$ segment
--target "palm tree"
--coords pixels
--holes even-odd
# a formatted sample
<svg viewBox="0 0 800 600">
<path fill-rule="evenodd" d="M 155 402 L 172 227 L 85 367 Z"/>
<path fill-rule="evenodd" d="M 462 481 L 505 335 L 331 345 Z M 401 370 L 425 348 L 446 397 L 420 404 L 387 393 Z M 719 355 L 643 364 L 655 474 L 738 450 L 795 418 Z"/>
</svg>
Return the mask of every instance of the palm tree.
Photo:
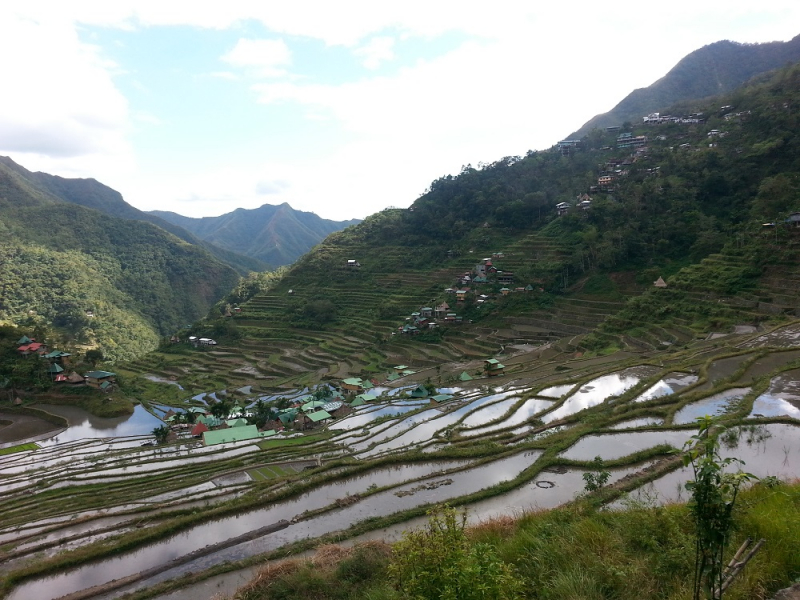
<svg viewBox="0 0 800 600">
<path fill-rule="evenodd" d="M 168 437 L 170 433 L 170 429 L 166 425 L 162 425 L 153 429 L 151 433 L 153 434 L 158 444 L 162 444 L 166 442 Z"/>
</svg>

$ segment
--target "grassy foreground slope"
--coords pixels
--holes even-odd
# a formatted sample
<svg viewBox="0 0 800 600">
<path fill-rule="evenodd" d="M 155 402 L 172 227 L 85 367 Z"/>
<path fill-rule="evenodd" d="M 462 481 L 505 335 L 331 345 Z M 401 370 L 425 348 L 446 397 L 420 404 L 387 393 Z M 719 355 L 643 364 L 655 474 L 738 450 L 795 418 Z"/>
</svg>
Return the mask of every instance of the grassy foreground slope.
<svg viewBox="0 0 800 600">
<path fill-rule="evenodd" d="M 596 599 L 681 599 L 691 597 L 691 576 L 694 566 L 692 519 L 685 504 L 654 508 L 636 504 L 623 511 L 595 511 L 586 503 L 569 507 L 486 522 L 466 531 L 469 548 L 493 549 L 498 559 L 510 567 L 518 592 L 503 597 L 559 600 L 567 598 Z M 353 547 L 323 546 L 309 559 L 267 566 L 233 596 L 237 600 L 318 600 L 397 599 L 406 597 L 391 574 L 393 546 L 375 542 Z M 725 594 L 725 598 L 749 600 L 766 598 L 800 574 L 800 484 L 772 487 L 756 486 L 741 495 L 735 517 L 739 530 L 730 545 L 737 548 L 747 535 L 770 540 Z M 471 574 L 454 571 L 444 575 L 454 582 Z M 493 595 L 483 596 L 476 585 L 470 598 L 501 597 Z M 431 563 L 428 578 L 436 575 L 435 567 Z"/>
</svg>

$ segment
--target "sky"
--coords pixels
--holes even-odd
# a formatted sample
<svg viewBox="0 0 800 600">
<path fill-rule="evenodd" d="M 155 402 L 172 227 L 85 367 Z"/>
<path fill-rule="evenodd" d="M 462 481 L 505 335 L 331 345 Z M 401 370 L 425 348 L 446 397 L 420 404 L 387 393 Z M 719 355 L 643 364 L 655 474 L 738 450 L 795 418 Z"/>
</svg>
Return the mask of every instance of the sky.
<svg viewBox="0 0 800 600">
<path fill-rule="evenodd" d="M 746 43 L 786 41 L 800 33 L 800 3 L 795 0 L 713 0 L 661 3 L 620 0 L 611 4 L 584 0 L 568 2 L 429 0 L 390 2 L 351 0 L 192 0 L 17 0 L 0 4 L 0 55 L 4 56 L 0 88 L 0 152 L 28 169 L 68 177 L 91 177 L 119 191 L 128 202 L 141 210 L 170 210 L 189 217 L 217 216 L 235 209 L 282 203 L 334 220 L 361 218 L 390 206 L 408 207 L 436 178 L 506 157 L 549 148 L 595 115 L 609 110 L 633 89 L 649 86 L 692 50 L 723 39 Z"/>
</svg>

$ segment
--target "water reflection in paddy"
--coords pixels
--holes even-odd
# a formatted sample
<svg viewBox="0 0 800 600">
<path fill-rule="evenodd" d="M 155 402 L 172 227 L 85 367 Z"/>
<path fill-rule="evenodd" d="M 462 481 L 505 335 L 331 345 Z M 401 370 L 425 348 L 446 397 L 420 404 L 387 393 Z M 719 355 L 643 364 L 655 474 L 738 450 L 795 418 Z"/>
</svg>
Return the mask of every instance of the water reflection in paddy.
<svg viewBox="0 0 800 600">
<path fill-rule="evenodd" d="M 628 429 L 640 427 L 664 425 L 663 419 L 655 417 L 644 417 L 640 418 L 632 419 L 620 422 L 610 427 L 610 429 L 618 430 L 621 429 Z"/>
<path fill-rule="evenodd" d="M 462 435 L 467 437 L 476 435 L 480 435 L 492 432 L 501 429 L 515 426 L 525 422 L 535 415 L 547 409 L 552 405 L 552 401 L 545 400 L 534 398 L 527 400 L 516 410 L 512 416 L 498 423 L 463 432 Z"/>
<path fill-rule="evenodd" d="M 483 409 L 479 409 L 482 405 L 496 401 L 505 394 L 494 394 L 473 401 L 461 407 L 436 418 L 426 420 L 403 434 L 380 445 L 363 454 L 366 457 L 390 450 L 409 446 L 430 440 L 436 432 L 455 424 L 465 415 L 473 411 L 477 411 L 465 419 L 464 423 L 478 414 L 485 413 L 501 404 L 508 403 L 505 408 L 496 409 L 494 413 L 489 411 L 482 421 L 489 420 L 503 414 L 516 400 L 512 399 L 502 401 Z"/>
<path fill-rule="evenodd" d="M 788 416 L 800 420 L 800 381 L 798 381 L 797 373 L 780 375 L 772 379 L 769 390 L 755 399 L 750 417 L 761 417 Z"/>
<path fill-rule="evenodd" d="M 73 406 L 40 404 L 35 407 L 67 419 L 69 424 L 68 428 L 49 439 L 39 442 L 41 446 L 89 438 L 100 438 L 130 436 L 148 434 L 156 427 L 163 425 L 163 422 L 151 414 L 141 405 L 135 406 L 133 414 L 127 416 L 111 418 L 97 417 L 80 408 Z"/>
<path fill-rule="evenodd" d="M 744 461 L 743 470 L 761 478 L 772 476 L 782 480 L 790 480 L 800 477 L 800 427 L 787 424 L 769 424 L 736 428 L 733 435 L 722 437 L 729 440 L 730 444 L 721 443 L 720 454 L 722 458 L 738 458 Z M 686 467 L 669 473 L 630 494 L 630 498 L 635 501 L 658 504 L 687 501 L 690 497 L 685 488 L 685 483 L 693 478 L 691 467 Z M 624 502 L 615 502 L 612 507 L 619 508 L 624 506 Z M 736 465 L 731 465 L 732 470 L 736 471 Z"/>
<path fill-rule="evenodd" d="M 597 378 L 583 385 L 573 394 L 566 399 L 562 405 L 553 411 L 544 415 L 541 419 L 546 423 L 560 419 L 601 403 L 608 398 L 619 394 L 639 383 L 641 379 L 654 373 L 655 369 L 651 367 L 634 367 L 618 373 L 614 373 Z"/>
<path fill-rule="evenodd" d="M 8 600 L 26 600 L 30 598 L 45 600 L 90 587 L 158 565 L 210 544 L 241 535 L 259 527 L 285 519 L 289 520 L 303 512 L 328 506 L 338 499 L 365 492 L 370 485 L 383 486 L 430 475 L 444 469 L 466 464 L 467 460 L 418 464 L 381 469 L 322 486 L 296 499 L 278 503 L 266 508 L 204 524 L 168 539 L 112 559 L 89 565 L 52 577 L 31 581 L 14 590 Z M 421 490 L 399 498 L 391 490 L 370 496 L 354 505 L 305 522 L 296 523 L 285 530 L 190 563 L 187 570 L 197 570 L 198 565 L 209 565 L 262 551 L 262 547 L 277 547 L 290 541 L 348 527 L 348 515 L 356 520 L 386 514 L 434 500 L 439 496 L 445 499 L 473 491 L 515 476 L 535 459 L 516 455 L 469 471 L 447 475 L 455 481 L 450 485 L 428 490 Z M 415 484 L 407 484 L 403 489 L 415 488 Z"/>
<path fill-rule="evenodd" d="M 321 515 L 317 518 L 292 524 L 289 528 L 220 552 L 214 555 L 197 560 L 155 578 L 148 583 L 178 576 L 184 573 L 208 568 L 225 560 L 237 560 L 268 551 L 299 539 L 315 537 L 346 528 L 369 517 L 383 516 L 429 503 L 441 503 L 456 497 L 476 492 L 482 489 L 516 477 L 525 467 L 532 465 L 542 452 L 536 451 L 525 454 L 519 454 L 462 472 L 446 476 L 452 483 L 422 490 L 420 484 L 411 483 L 394 490 L 390 490 L 370 496 L 346 508 Z"/>
<path fill-rule="evenodd" d="M 557 398 L 561 398 L 565 394 L 571 390 L 575 386 L 572 384 L 567 384 L 565 385 L 561 385 L 549 387 L 537 393 L 538 396 Z"/>
<path fill-rule="evenodd" d="M 671 373 L 662 379 L 634 399 L 634 402 L 642 402 L 656 398 L 670 395 L 697 382 L 698 378 L 696 375 L 677 373 Z"/>
<path fill-rule="evenodd" d="M 746 394 L 750 392 L 751 388 L 732 388 L 687 405 L 675 413 L 673 420 L 673 424 L 684 424 L 694 422 L 698 417 L 702 417 L 706 415 L 715 416 L 723 413 L 732 400 L 743 398 Z"/>
<path fill-rule="evenodd" d="M 357 414 L 348 416 L 328 426 L 329 429 L 336 430 L 343 430 L 356 429 L 364 426 L 379 418 L 394 415 L 400 415 L 417 409 L 421 406 L 427 404 L 427 402 L 398 405 L 393 404 L 386 406 L 378 407 L 372 410 L 363 411 Z"/>
<path fill-rule="evenodd" d="M 669 430 L 647 431 L 613 434 L 594 434 L 583 437 L 560 455 L 566 459 L 582 461 L 591 461 L 598 455 L 604 460 L 613 460 L 663 444 L 668 444 L 679 449 L 697 432 L 688 430 Z"/>
<path fill-rule="evenodd" d="M 534 479 L 520 487 L 502 495 L 493 497 L 468 505 L 469 522 L 474 523 L 507 515 L 517 516 L 529 511 L 554 508 L 572 500 L 585 489 L 584 470 L 570 469 L 563 473 L 543 472 L 537 475 Z M 608 484 L 612 484 L 627 475 L 644 469 L 644 464 L 632 467 L 617 469 L 609 469 L 610 476 Z"/>
</svg>

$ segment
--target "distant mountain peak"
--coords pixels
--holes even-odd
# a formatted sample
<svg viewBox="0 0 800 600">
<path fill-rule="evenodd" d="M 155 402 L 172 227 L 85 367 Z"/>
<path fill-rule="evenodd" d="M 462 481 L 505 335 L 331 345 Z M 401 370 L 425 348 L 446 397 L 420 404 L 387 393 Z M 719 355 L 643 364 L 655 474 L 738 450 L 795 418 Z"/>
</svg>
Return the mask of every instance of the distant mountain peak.
<svg viewBox="0 0 800 600">
<path fill-rule="evenodd" d="M 692 52 L 679 61 L 669 72 L 648 87 L 636 89 L 629 94 L 610 111 L 593 117 L 578 130 L 570 135 L 566 139 L 578 139 L 589 133 L 592 129 L 619 126 L 626 122 L 639 122 L 643 116 L 682 101 L 695 100 L 732 91 L 756 75 L 783 67 L 788 63 L 800 61 L 800 34 L 787 42 L 772 42 L 757 44 L 749 44 L 726 40 L 714 42 Z"/>
<path fill-rule="evenodd" d="M 334 221 L 322 218 L 312 212 L 296 210 L 287 201 L 278 205 L 265 204 L 253 209 L 238 208 L 217 217 L 192 218 L 165 211 L 153 211 L 149 213 L 176 225 L 181 226 L 200 238 L 225 249 L 251 257 L 275 266 L 291 264 L 330 234 L 356 223 L 361 220 Z"/>
</svg>

